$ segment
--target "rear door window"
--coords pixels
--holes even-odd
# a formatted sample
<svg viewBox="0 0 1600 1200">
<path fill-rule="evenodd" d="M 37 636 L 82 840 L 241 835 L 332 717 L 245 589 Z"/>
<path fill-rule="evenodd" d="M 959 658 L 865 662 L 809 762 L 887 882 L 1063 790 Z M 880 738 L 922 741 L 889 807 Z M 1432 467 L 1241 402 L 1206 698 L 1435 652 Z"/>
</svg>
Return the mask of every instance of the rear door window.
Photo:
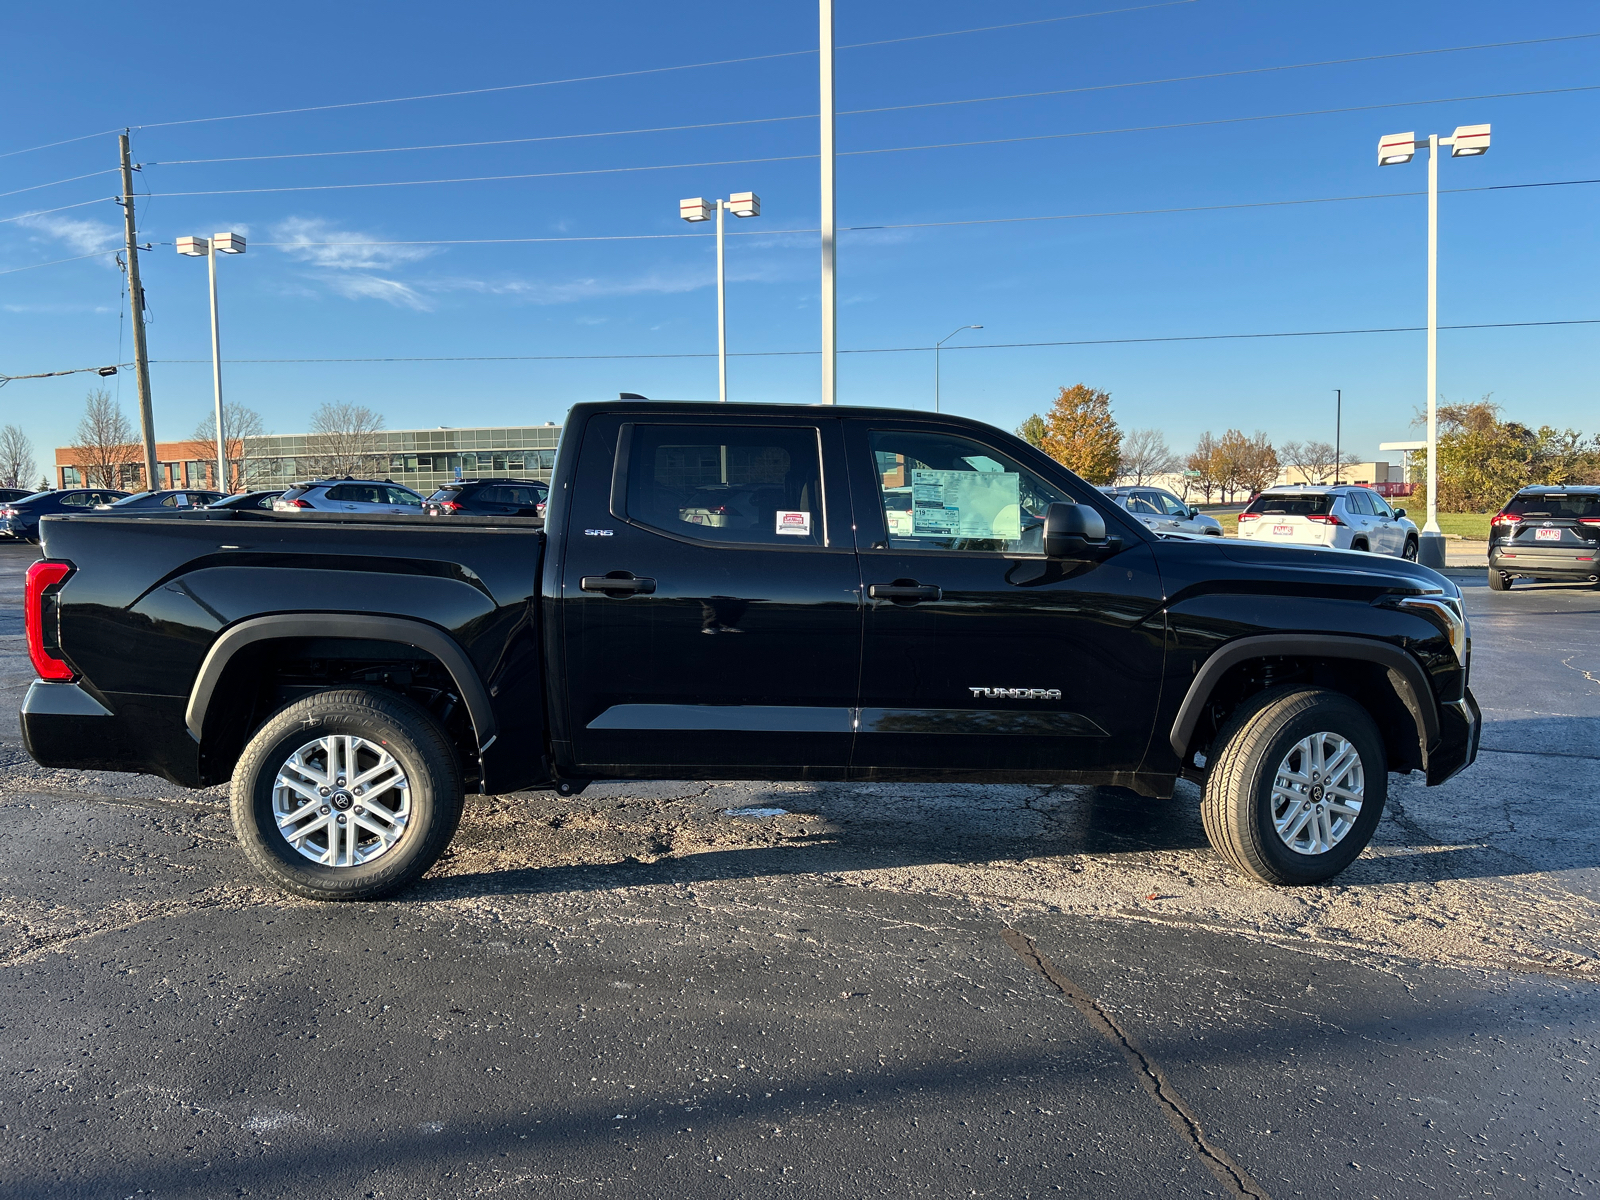
<svg viewBox="0 0 1600 1200">
<path fill-rule="evenodd" d="M 1376 515 L 1369 501 L 1367 492 L 1353 491 L 1345 494 L 1345 499 L 1347 510 L 1356 515 L 1367 516 Z"/>
<path fill-rule="evenodd" d="M 1245 512 L 1291 516 L 1325 515 L 1330 511 L 1331 499 L 1328 495 L 1263 495 L 1258 496 L 1247 508 Z"/>
<path fill-rule="evenodd" d="M 1506 507 L 1506 511 L 1527 518 L 1581 520 L 1585 518 L 1600 518 L 1600 495 L 1547 494 L 1543 495 L 1518 495 Z"/>
<path fill-rule="evenodd" d="M 60 501 L 62 506 L 75 507 L 89 507 L 92 502 L 98 501 L 99 497 L 91 497 L 91 493 L 77 492 L 62 497 Z"/>
<path fill-rule="evenodd" d="M 802 546 L 823 546 L 820 452 L 816 428 L 667 425 L 636 425 L 633 430 L 627 466 L 626 514 L 629 520 L 666 532 L 708 542 Z"/>
</svg>

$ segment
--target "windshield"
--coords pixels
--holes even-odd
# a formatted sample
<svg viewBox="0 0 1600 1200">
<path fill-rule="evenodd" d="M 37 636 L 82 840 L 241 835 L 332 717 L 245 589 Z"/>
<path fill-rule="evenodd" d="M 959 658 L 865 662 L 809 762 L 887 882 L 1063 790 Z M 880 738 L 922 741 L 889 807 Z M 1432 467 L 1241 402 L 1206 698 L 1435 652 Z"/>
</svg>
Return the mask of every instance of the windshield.
<svg viewBox="0 0 1600 1200">
<path fill-rule="evenodd" d="M 1516 496 L 1506 506 L 1505 511 L 1527 518 L 1576 519 L 1600 517 L 1600 495 L 1588 494 L 1542 494 Z"/>
<path fill-rule="evenodd" d="M 1326 494 L 1303 495 L 1261 494 L 1244 511 L 1250 513 L 1279 514 L 1289 516 L 1323 515 L 1329 512 L 1333 497 Z"/>
<path fill-rule="evenodd" d="M 111 507 L 127 506 L 150 500 L 153 495 L 150 493 L 137 493 L 112 502 Z"/>
<path fill-rule="evenodd" d="M 461 488 L 441 488 L 427 498 L 433 501 L 442 501 L 454 499 L 460 492 Z"/>
</svg>

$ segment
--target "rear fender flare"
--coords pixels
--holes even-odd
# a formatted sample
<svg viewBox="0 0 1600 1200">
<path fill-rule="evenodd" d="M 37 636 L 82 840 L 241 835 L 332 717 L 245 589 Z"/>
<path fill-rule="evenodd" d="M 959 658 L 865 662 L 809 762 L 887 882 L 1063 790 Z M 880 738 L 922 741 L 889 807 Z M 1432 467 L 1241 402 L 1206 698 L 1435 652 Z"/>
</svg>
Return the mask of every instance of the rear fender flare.
<svg viewBox="0 0 1600 1200">
<path fill-rule="evenodd" d="M 1388 669 L 1389 679 L 1415 720 L 1418 741 L 1424 762 L 1439 740 L 1440 724 L 1436 699 L 1421 665 L 1412 655 L 1391 644 L 1360 637 L 1323 634 L 1276 634 L 1245 637 L 1222 646 L 1200 666 L 1182 702 L 1170 732 L 1170 744 L 1181 760 L 1185 758 L 1194 732 L 1216 685 L 1232 667 L 1254 658 L 1285 657 L 1357 660 L 1375 663 Z"/>
<path fill-rule="evenodd" d="M 433 625 L 401 617 L 331 613 L 274 614 L 245 620 L 225 630 L 208 651 L 191 691 L 185 715 L 187 728 L 197 743 L 201 741 L 206 713 L 230 660 L 245 647 L 264 641 L 306 637 L 337 637 L 396 642 L 416 647 L 438 659 L 450 674 L 467 709 L 480 753 L 494 740 L 498 729 L 487 690 L 470 658 L 455 639 Z"/>
</svg>

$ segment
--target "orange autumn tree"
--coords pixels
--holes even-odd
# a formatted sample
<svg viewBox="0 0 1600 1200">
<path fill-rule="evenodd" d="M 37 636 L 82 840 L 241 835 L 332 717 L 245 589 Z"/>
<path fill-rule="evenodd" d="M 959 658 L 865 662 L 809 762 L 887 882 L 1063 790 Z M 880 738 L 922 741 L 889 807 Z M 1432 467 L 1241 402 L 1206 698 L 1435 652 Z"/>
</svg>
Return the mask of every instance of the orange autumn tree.
<svg viewBox="0 0 1600 1200">
<path fill-rule="evenodd" d="M 1109 392 L 1080 384 L 1061 388 L 1044 420 L 1046 427 L 1040 447 L 1047 453 L 1091 484 L 1111 484 L 1120 467 L 1122 434 L 1111 413 Z"/>
</svg>

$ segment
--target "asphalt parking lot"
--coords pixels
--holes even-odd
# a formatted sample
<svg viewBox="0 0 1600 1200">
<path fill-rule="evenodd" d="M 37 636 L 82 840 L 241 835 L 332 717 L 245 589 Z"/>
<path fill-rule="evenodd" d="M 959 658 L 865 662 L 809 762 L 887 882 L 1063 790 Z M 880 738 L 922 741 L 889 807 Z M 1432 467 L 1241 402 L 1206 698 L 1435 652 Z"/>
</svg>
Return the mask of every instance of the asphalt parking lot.
<svg viewBox="0 0 1600 1200">
<path fill-rule="evenodd" d="M 223 788 L 195 794 L 148 776 L 42 770 L 20 751 L 15 710 L 28 681 L 19 598 L 30 547 L 0 546 L 0 1194 L 9 1197 L 467 1197 L 487 1195 L 752 1196 L 1454 1196 L 1600 1193 L 1600 589 L 1543 585 L 1490 594 L 1479 572 L 1461 574 L 1474 634 L 1473 685 L 1486 715 L 1483 754 L 1469 772 L 1437 790 L 1397 778 L 1374 846 L 1334 886 L 1278 891 L 1246 887 L 1206 847 L 1192 786 L 1163 803 L 1088 788 L 727 784 L 599 785 L 574 798 L 529 794 L 473 801 L 454 849 L 418 888 L 387 905 L 313 906 L 256 886 L 230 842 Z"/>
</svg>

